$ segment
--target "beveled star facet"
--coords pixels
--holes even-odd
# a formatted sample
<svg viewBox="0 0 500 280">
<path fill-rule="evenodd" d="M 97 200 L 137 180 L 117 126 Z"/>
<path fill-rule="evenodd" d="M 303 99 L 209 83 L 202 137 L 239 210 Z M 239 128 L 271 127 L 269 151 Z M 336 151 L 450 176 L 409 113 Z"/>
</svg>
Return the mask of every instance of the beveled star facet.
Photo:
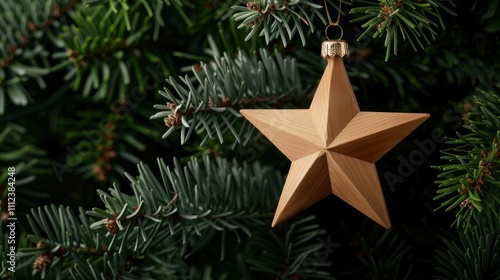
<svg viewBox="0 0 500 280">
<path fill-rule="evenodd" d="M 333 193 L 340 198 L 387 229 L 391 225 L 375 164 L 374 163 L 428 118 L 429 114 L 409 113 L 394 113 L 360 112 L 359 108 L 341 57 L 335 56 L 328 59 L 328 63 L 309 109 L 272 110 L 268 109 L 241 110 L 242 115 L 261 131 L 292 163 L 280 198 L 272 225 L 273 226 L 289 218 Z"/>
</svg>

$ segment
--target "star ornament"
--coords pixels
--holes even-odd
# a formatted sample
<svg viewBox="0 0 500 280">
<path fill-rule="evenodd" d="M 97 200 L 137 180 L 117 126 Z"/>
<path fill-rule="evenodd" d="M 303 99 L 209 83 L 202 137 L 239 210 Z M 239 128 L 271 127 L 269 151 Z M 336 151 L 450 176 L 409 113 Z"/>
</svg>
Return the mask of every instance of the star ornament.
<svg viewBox="0 0 500 280">
<path fill-rule="evenodd" d="M 375 162 L 379 159 L 428 118 L 430 114 L 418 113 L 361 112 L 358 105 L 345 69 L 342 57 L 334 50 L 348 47 L 344 40 L 323 42 L 323 53 L 327 42 L 328 52 L 327 56 L 328 63 L 309 109 L 285 109 L 281 110 L 267 109 L 241 110 L 241 114 L 255 126 L 292 162 L 277 208 L 272 225 L 273 226 L 291 217 L 328 196 L 334 194 L 385 228 L 390 228 L 391 224 L 377 172 Z"/>
</svg>

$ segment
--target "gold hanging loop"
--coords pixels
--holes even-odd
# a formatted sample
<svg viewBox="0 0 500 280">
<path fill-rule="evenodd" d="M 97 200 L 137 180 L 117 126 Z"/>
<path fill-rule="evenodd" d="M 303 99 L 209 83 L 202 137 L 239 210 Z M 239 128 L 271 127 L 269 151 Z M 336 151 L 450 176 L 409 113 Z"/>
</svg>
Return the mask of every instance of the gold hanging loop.
<svg viewBox="0 0 500 280">
<path fill-rule="evenodd" d="M 343 30 L 341 26 L 337 24 L 330 24 L 326 27 L 325 31 L 325 35 L 328 40 L 333 40 L 331 39 L 330 39 L 328 35 L 328 31 L 330 27 L 338 27 L 340 30 L 340 37 L 337 39 L 333 39 L 336 40 L 341 40 L 343 36 Z"/>
<path fill-rule="evenodd" d="M 329 24 L 327 26 L 325 30 L 325 35 L 328 40 L 333 40 L 329 38 L 328 33 L 329 28 L 333 26 L 334 27 L 338 27 L 340 30 L 340 37 L 337 39 L 334 40 L 341 40 L 343 36 L 343 30 L 339 24 L 340 19 L 341 11 L 342 0 L 339 0 L 339 10 L 336 21 L 334 23 L 333 20 L 332 21 L 328 7 L 327 0 L 324 0 L 325 9 Z"/>
</svg>

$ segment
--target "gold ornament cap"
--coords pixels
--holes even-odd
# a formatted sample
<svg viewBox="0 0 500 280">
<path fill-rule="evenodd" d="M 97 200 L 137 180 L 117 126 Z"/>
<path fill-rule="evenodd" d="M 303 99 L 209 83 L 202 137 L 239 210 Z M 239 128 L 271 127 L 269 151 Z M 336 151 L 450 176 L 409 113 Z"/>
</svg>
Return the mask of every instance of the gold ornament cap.
<svg viewBox="0 0 500 280">
<path fill-rule="evenodd" d="M 336 56 L 344 57 L 345 56 L 349 56 L 349 50 L 347 42 L 344 40 L 339 40 L 341 39 L 337 40 L 323 41 L 321 51 L 321 56 L 324 58 L 332 58 Z"/>
</svg>

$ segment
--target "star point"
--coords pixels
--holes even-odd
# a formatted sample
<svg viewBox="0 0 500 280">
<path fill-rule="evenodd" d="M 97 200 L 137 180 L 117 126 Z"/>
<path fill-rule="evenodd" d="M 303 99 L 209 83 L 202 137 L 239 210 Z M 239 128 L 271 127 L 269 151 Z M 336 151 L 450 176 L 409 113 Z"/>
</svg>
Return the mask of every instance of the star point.
<svg viewBox="0 0 500 280">
<path fill-rule="evenodd" d="M 292 163 L 282 192 L 272 224 L 273 227 L 332 194 L 337 196 L 373 220 L 386 228 L 390 228 L 391 225 L 375 163 L 380 158 L 428 118 L 429 114 L 361 112 L 358 105 L 341 57 L 328 58 L 328 64 L 321 79 L 309 109 L 267 110 L 241 110 L 242 115 L 261 131 Z"/>
</svg>

